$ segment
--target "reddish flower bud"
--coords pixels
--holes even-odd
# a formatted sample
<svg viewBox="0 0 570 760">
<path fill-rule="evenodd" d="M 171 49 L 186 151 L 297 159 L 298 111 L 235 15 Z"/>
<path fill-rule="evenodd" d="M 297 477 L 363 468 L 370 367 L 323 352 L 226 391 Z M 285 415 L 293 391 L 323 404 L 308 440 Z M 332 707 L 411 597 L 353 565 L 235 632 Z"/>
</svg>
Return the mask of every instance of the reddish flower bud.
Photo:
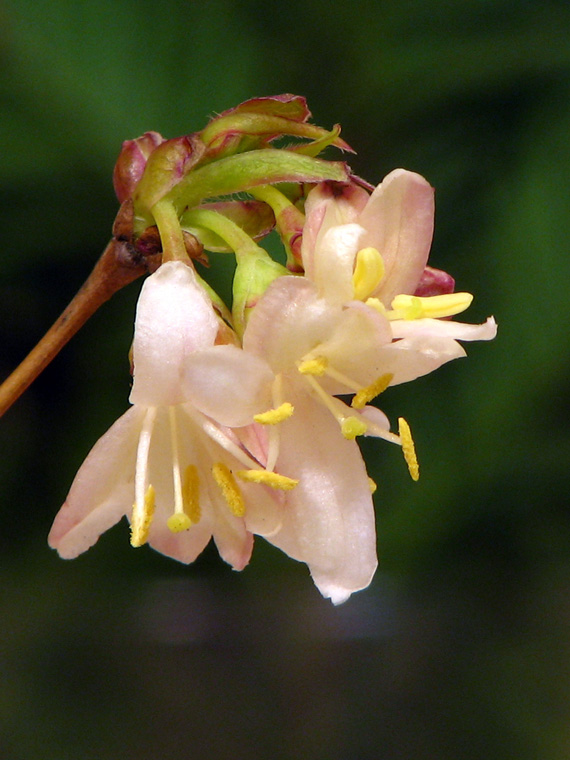
<svg viewBox="0 0 570 760">
<path fill-rule="evenodd" d="M 449 294 L 454 292 L 455 282 L 454 278 L 450 275 L 442 270 L 437 269 L 426 265 L 419 282 L 414 293 L 415 296 L 426 297 Z"/>
<path fill-rule="evenodd" d="M 139 138 L 123 141 L 122 148 L 114 168 L 113 177 L 114 188 L 118 199 L 121 203 L 131 196 L 144 171 L 148 157 L 158 145 L 165 141 L 158 132 L 148 131 Z"/>
</svg>

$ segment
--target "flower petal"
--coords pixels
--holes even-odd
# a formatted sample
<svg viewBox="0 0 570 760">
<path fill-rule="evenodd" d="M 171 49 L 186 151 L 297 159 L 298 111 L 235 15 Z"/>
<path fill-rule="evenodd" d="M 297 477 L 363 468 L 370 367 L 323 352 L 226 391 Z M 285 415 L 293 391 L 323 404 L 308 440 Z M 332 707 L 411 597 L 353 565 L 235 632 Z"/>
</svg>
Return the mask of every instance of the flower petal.
<svg viewBox="0 0 570 760">
<path fill-rule="evenodd" d="M 218 331 L 218 321 L 208 297 L 198 283 L 193 269 L 182 262 L 167 262 L 145 281 L 138 301 L 133 348 L 134 370 L 134 381 L 130 399 L 131 403 L 146 406 L 174 405 L 185 401 L 182 389 L 185 362 L 194 351 L 213 345 Z"/>
<path fill-rule="evenodd" d="M 434 217 L 434 191 L 427 181 L 418 174 L 401 169 L 397 169 L 386 176 L 382 183 L 374 190 L 366 207 L 357 222 L 368 230 L 362 245 L 376 247 L 381 254 L 385 265 L 385 276 L 375 294 L 388 306 L 396 294 L 414 292 L 426 265 L 433 235 Z"/>
<path fill-rule="evenodd" d="M 319 183 L 308 194 L 305 205 L 306 222 L 304 226 L 301 253 L 306 276 L 310 279 L 314 279 L 314 256 L 320 245 L 320 241 L 331 227 L 356 222 L 358 215 L 366 205 L 369 198 L 368 192 L 355 185 L 348 185 L 334 191 L 328 183 Z"/>
<path fill-rule="evenodd" d="M 427 374 L 433 371 L 449 361 L 466 356 L 465 351 L 461 345 L 451 338 L 417 334 L 395 342 L 389 346 L 379 349 L 378 360 L 381 364 L 384 372 L 394 374 L 390 385 L 395 385 L 410 381 Z"/>
<path fill-rule="evenodd" d="M 368 385 L 386 372 L 379 357 L 379 349 L 385 345 L 390 345 L 392 338 L 390 323 L 384 316 L 360 302 L 351 302 L 343 311 L 337 326 L 328 339 L 316 347 L 315 354 L 322 356 L 328 360 L 330 366 L 357 382 L 362 387 Z M 354 391 L 325 377 L 322 382 L 323 387 L 333 395 L 350 393 Z"/>
<path fill-rule="evenodd" d="M 184 369 L 183 384 L 185 397 L 201 412 L 213 418 L 222 425 L 234 427 L 249 424 L 254 414 L 267 409 L 270 404 L 269 390 L 273 375 L 268 365 L 260 358 L 231 345 L 221 345 L 198 351 L 189 358 Z"/>
<path fill-rule="evenodd" d="M 138 439 L 145 410 L 135 407 L 125 413 L 97 442 L 78 471 L 65 502 L 56 516 L 47 541 L 65 560 L 74 558 L 95 544 L 100 535 L 115 524 L 131 510 L 134 497 L 134 469 Z"/>
<path fill-rule="evenodd" d="M 295 362 L 330 335 L 342 313 L 340 308 L 334 307 L 323 299 L 318 298 L 315 287 L 308 279 L 299 277 L 286 276 L 276 279 L 268 288 L 253 310 L 243 337 L 243 346 L 245 350 L 265 359 L 275 373 L 295 366 Z"/>
<path fill-rule="evenodd" d="M 238 518 L 230 514 L 226 506 L 217 510 L 214 534 L 216 546 L 221 557 L 236 570 L 243 570 L 250 560 L 253 548 L 253 534 L 247 530 L 243 518 Z"/>
<path fill-rule="evenodd" d="M 492 340 L 497 334 L 497 325 L 493 317 L 489 317 L 484 324 L 468 324 L 446 320 L 425 318 L 416 320 L 397 320 L 392 323 L 393 338 L 403 338 L 411 336 L 424 336 L 443 337 L 466 341 L 483 340 Z"/>
<path fill-rule="evenodd" d="M 149 544 L 155 550 L 169 557 L 185 564 L 190 564 L 199 556 L 211 540 L 212 534 L 212 525 L 208 519 L 201 520 L 198 524 L 192 526 L 186 531 L 175 533 L 169 530 L 166 523 L 157 519 L 153 521 L 149 533 Z"/>
<path fill-rule="evenodd" d="M 341 434 L 337 423 L 328 411 L 301 389 L 297 392 L 287 388 L 295 406 L 295 414 L 280 425 L 281 445 L 276 468 L 279 472 L 299 480 L 299 484 L 287 495 L 286 506 L 283 511 L 283 527 L 269 541 L 294 558 L 307 563 L 316 585 L 325 597 L 330 597 L 335 605 L 345 601 L 351 593 L 368 586 L 377 566 L 374 513 L 367 474 L 357 444 L 344 438 Z"/>
<path fill-rule="evenodd" d="M 319 296 L 324 297 L 330 304 L 341 305 L 353 299 L 354 295 L 353 276 L 356 254 L 363 247 L 362 242 L 366 234 L 366 229 L 356 224 L 345 224 L 331 227 L 321 239 L 314 254 L 314 267 L 313 280 L 317 288 Z"/>
</svg>

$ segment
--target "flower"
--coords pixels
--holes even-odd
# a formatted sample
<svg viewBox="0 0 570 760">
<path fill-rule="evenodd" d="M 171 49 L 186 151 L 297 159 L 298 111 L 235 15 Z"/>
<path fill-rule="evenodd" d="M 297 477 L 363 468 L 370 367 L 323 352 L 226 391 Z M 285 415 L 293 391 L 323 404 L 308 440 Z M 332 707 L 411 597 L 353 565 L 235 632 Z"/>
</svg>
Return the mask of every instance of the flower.
<svg viewBox="0 0 570 760">
<path fill-rule="evenodd" d="M 130 400 L 133 405 L 96 444 L 78 472 L 49 535 L 49 543 L 63 558 L 74 558 L 94 544 L 100 535 L 126 515 L 131 519 L 132 545 L 148 543 L 160 552 L 184 562 L 192 562 L 213 536 L 222 557 L 236 569 L 245 567 L 252 551 L 253 531 L 262 535 L 279 527 L 280 506 L 260 473 L 257 483 L 237 483 L 235 473 L 243 470 L 254 473 L 260 465 L 244 450 L 230 426 L 244 425 L 258 406 L 265 403 L 263 392 L 269 374 L 264 364 L 232 345 L 214 345 L 219 333 L 219 320 L 191 267 L 180 261 L 164 263 L 145 283 L 138 301 L 133 348 L 134 378 Z"/>
<path fill-rule="evenodd" d="M 343 602 L 354 592 L 368 586 L 377 567 L 375 524 L 370 482 L 355 437 L 370 426 L 378 435 L 397 440 L 388 430 L 388 423 L 380 412 L 368 423 L 363 419 L 366 413 L 351 409 L 330 393 L 337 389 L 320 383 L 319 366 L 312 366 L 314 355 L 329 357 L 332 365 L 338 355 L 343 356 L 350 338 L 357 355 L 360 347 L 356 334 L 368 345 L 372 331 L 375 335 L 383 319 L 375 312 L 357 314 L 343 310 L 315 296 L 315 286 L 305 278 L 285 276 L 273 282 L 253 310 L 243 337 L 244 350 L 267 363 L 272 372 L 271 388 L 272 408 L 265 413 L 256 415 L 256 440 L 252 441 L 250 428 L 244 442 L 268 471 L 276 470 L 298 484 L 283 496 L 282 522 L 279 531 L 265 538 L 293 558 L 306 563 L 320 592 L 336 604 Z"/>
<path fill-rule="evenodd" d="M 354 299 L 352 276 L 355 271 L 357 255 L 360 250 L 374 249 L 380 254 L 382 263 L 376 271 L 377 280 L 369 279 L 364 283 L 369 289 L 368 296 L 378 297 L 388 306 L 395 295 L 402 293 L 413 293 L 427 264 L 434 229 L 434 192 L 428 182 L 418 174 L 397 168 L 386 176 L 370 195 L 361 187 L 349 185 L 338 191 L 325 183 L 318 185 L 309 193 L 306 203 L 306 222 L 303 234 L 302 253 L 303 264 L 307 275 L 327 296 L 345 302 Z M 334 263 L 334 281 L 330 274 Z"/>
<path fill-rule="evenodd" d="M 358 435 L 373 435 L 401 444 L 412 478 L 418 479 L 418 465 L 408 424 L 400 418 L 399 435 L 390 432 L 385 414 L 367 404 L 389 385 L 412 380 L 465 353 L 457 340 L 491 339 L 497 330 L 493 319 L 482 325 L 464 325 L 440 319 L 462 311 L 471 302 L 470 294 L 412 295 L 424 276 L 433 228 L 433 191 L 420 175 L 397 169 L 369 196 L 355 186 L 336 198 L 328 186 L 319 186 L 308 195 L 306 221 L 301 252 L 306 277 L 283 276 L 272 282 L 253 310 L 243 337 L 243 349 L 266 361 L 273 373 L 272 387 L 273 409 L 254 419 L 268 430 L 259 432 L 256 456 L 270 472 L 274 467 L 299 484 L 286 495 L 281 528 L 267 539 L 293 557 L 307 563 L 319 591 L 338 604 L 369 584 L 377 566 L 371 484 L 355 440 Z M 447 276 L 432 275 L 428 287 L 437 290 L 438 283 L 448 284 Z M 354 393 L 350 407 L 335 396 Z"/>
<path fill-rule="evenodd" d="M 392 375 L 391 385 L 412 380 L 435 369 L 451 359 L 465 356 L 465 352 L 456 340 L 490 340 L 496 336 L 496 324 L 492 317 L 481 325 L 465 325 L 441 319 L 458 314 L 470 305 L 473 297 L 467 293 L 451 293 L 454 280 L 444 273 L 427 266 L 434 225 L 434 193 L 428 182 L 418 174 L 398 168 L 390 173 L 370 194 L 352 184 L 336 195 L 328 184 L 321 184 L 310 192 L 306 204 L 307 217 L 301 251 L 307 277 L 314 283 L 319 296 L 345 308 L 374 309 L 390 321 L 392 340 L 376 344 L 374 350 L 384 372 Z"/>
</svg>

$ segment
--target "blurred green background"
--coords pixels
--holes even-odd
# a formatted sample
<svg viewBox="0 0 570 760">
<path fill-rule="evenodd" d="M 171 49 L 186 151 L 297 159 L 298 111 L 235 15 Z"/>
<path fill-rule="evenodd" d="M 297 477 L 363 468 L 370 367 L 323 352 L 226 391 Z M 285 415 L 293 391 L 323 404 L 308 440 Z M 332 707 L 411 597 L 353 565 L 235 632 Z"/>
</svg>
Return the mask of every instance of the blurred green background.
<svg viewBox="0 0 570 760">
<path fill-rule="evenodd" d="M 98 313 L 0 422 L 0 489 L 2 514 L 0 580 L 0 755 L 10 760 L 218 759 L 413 760 L 566 760 L 570 755 L 570 438 L 568 434 L 570 225 L 570 5 L 566 0 L 363 0 L 347 3 L 313 0 L 191 3 L 180 0 L 11 0 L 0 5 L 0 211 L 3 251 L 0 284 L 0 377 L 7 376 L 72 298 L 106 243 L 117 206 L 110 177 L 122 140 L 152 128 L 170 137 L 200 129 L 209 116 L 256 95 L 291 92 L 307 96 L 316 123 L 328 127 L 340 121 L 345 139 L 358 150 L 352 169 L 374 183 L 398 165 L 423 173 L 437 189 L 437 222 L 431 262 L 455 274 L 458 288 L 477 295 L 465 321 L 479 322 L 493 313 L 501 326 L 496 342 L 467 345 L 469 357 L 381 398 L 393 424 L 401 414 L 412 423 L 423 473 L 418 485 L 409 480 L 396 447 L 366 441 L 363 449 L 375 480 L 381 567 L 371 587 L 337 609 L 319 597 L 305 569 L 258 540 L 251 565 L 239 575 L 224 565 L 211 547 L 188 569 L 146 549 L 130 550 L 126 525 L 117 526 L 83 557 L 66 563 L 47 547 L 46 535 L 76 471 L 92 444 L 128 406 L 128 350 L 139 281 L 119 293 Z"/>
</svg>

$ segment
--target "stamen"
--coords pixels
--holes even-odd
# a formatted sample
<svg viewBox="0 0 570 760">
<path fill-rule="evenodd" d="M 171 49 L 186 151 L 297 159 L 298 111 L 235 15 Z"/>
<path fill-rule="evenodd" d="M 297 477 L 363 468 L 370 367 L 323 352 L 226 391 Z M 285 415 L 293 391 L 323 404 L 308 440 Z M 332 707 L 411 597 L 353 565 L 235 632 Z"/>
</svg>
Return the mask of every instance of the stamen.
<svg viewBox="0 0 570 760">
<path fill-rule="evenodd" d="M 453 316 L 467 309 L 473 300 L 473 294 L 464 292 L 427 297 L 421 297 L 402 294 L 396 296 L 391 305 L 394 312 L 388 314 L 390 319 L 399 318 L 410 319 L 425 318 L 441 318 Z"/>
<path fill-rule="evenodd" d="M 267 485 L 275 489 L 282 490 L 291 490 L 298 485 L 299 480 L 290 478 L 286 476 L 264 470 L 243 470 L 235 472 L 237 476 L 244 481 Z"/>
<path fill-rule="evenodd" d="M 238 517 L 242 517 L 245 513 L 245 503 L 241 492 L 232 473 L 224 463 L 218 462 L 212 468 L 212 473 L 215 480 L 222 493 L 223 496 L 233 514 Z"/>
<path fill-rule="evenodd" d="M 322 376 L 325 372 L 328 366 L 328 360 L 324 357 L 321 356 L 305 360 L 298 365 L 298 370 L 301 374 L 308 375 Z"/>
<path fill-rule="evenodd" d="M 387 373 L 382 375 L 370 385 L 364 388 L 360 389 L 352 399 L 351 406 L 356 409 L 362 409 L 368 403 L 382 393 L 388 387 L 394 376 L 393 373 Z"/>
<path fill-rule="evenodd" d="M 284 402 L 278 407 L 256 415 L 254 415 L 254 420 L 260 424 L 269 425 L 275 425 L 290 417 L 294 411 L 294 407 L 288 402 Z"/>
<path fill-rule="evenodd" d="M 152 433 L 157 412 L 157 407 L 149 407 L 144 418 L 138 443 L 135 470 L 135 498 L 131 520 L 131 544 L 136 547 L 141 546 L 147 541 L 148 532 L 154 511 L 155 492 L 151 484 L 147 485 L 148 459 Z"/>
<path fill-rule="evenodd" d="M 341 430 L 344 437 L 349 440 L 354 440 L 357 436 L 362 435 L 367 431 L 367 425 L 361 418 L 350 416 L 343 419 L 341 423 Z"/>
<path fill-rule="evenodd" d="M 419 480 L 419 467 L 414 444 L 410 428 L 408 424 L 404 418 L 399 418 L 399 434 L 400 434 L 402 450 L 411 476 L 414 481 Z"/>
<path fill-rule="evenodd" d="M 372 247 L 362 248 L 357 254 L 353 277 L 354 299 L 364 301 L 378 286 L 385 274 L 385 266 L 381 255 L 377 249 Z"/>
<path fill-rule="evenodd" d="M 201 509 L 199 501 L 199 479 L 196 465 L 187 465 L 184 475 L 183 490 L 184 510 L 193 524 L 197 524 L 201 517 Z"/>
<path fill-rule="evenodd" d="M 368 477 L 369 486 L 370 490 L 370 493 L 373 494 L 375 493 L 377 489 L 377 485 L 375 481 L 372 478 Z"/>
<path fill-rule="evenodd" d="M 134 547 L 139 547 L 147 543 L 150 526 L 154 515 L 155 507 L 155 491 L 152 485 L 149 485 L 141 505 L 134 502 L 131 523 L 131 545 Z"/>
</svg>

